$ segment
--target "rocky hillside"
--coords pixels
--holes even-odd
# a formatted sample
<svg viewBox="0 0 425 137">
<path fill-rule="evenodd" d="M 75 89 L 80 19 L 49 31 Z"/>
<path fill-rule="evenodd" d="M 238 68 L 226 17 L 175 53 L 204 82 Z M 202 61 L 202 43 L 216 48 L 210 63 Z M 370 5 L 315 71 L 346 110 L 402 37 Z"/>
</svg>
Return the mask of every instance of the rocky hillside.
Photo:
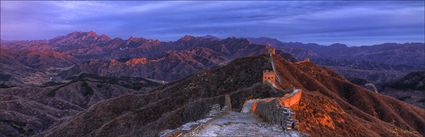
<svg viewBox="0 0 425 137">
<path fill-rule="evenodd" d="M 249 38 L 250 41 L 257 44 L 270 44 L 274 47 L 281 49 L 291 54 L 296 58 L 301 60 L 305 58 L 309 58 L 316 63 L 331 68 L 338 73 L 348 78 L 361 78 L 376 83 L 386 83 L 400 78 L 410 72 L 421 70 L 425 69 L 425 60 L 424 43 L 406 43 L 402 44 L 392 43 L 386 43 L 377 45 L 348 47 L 347 45 L 337 43 L 327 46 L 311 43 L 289 42 L 282 42 L 276 39 L 261 37 L 263 38 Z"/>
<path fill-rule="evenodd" d="M 425 110 L 398 100 L 391 97 L 371 92 L 366 89 L 352 83 L 328 69 L 316 65 L 311 62 L 292 63 L 278 57 L 275 57 L 277 68 L 284 79 L 286 79 L 296 87 L 303 87 L 306 91 L 302 98 L 300 106 L 295 108 L 296 118 L 299 122 L 298 130 L 308 133 L 313 136 L 418 136 L 425 133 L 424 124 L 425 126 Z"/>
<path fill-rule="evenodd" d="M 402 78 L 394 81 L 392 82 L 386 83 L 379 85 L 380 91 L 383 94 L 387 95 L 392 96 L 398 99 L 420 107 L 425 108 L 425 72 L 423 71 L 416 71 L 418 72 L 413 72 L 408 74 Z"/>
<path fill-rule="evenodd" d="M 393 82 L 387 85 L 389 86 L 393 87 L 391 88 L 406 90 L 418 90 L 425 91 L 425 71 L 416 71 L 418 72 L 413 72 L 408 74 L 402 78 Z"/>
<path fill-rule="evenodd" d="M 46 81 L 49 81 L 51 77 L 55 76 L 57 72 L 67 67 L 69 67 L 77 63 L 79 61 L 70 55 L 51 50 L 42 50 L 22 49 L 18 50 L 16 49 L 12 49 L 0 48 L 0 74 L 2 74 L 0 81 L 1 84 L 5 81 L 11 81 L 15 83 L 29 83 L 41 84 Z M 13 84 L 11 85 L 17 85 Z"/>
<path fill-rule="evenodd" d="M 124 95 L 139 93 L 144 93 L 152 89 L 161 85 L 161 84 L 144 79 L 138 78 L 116 78 L 100 77 L 92 75 L 88 75 L 84 74 L 74 78 L 70 82 L 64 83 L 49 83 L 43 86 L 37 87 L 22 86 L 16 87 L 0 88 L 0 136 L 5 137 L 27 136 L 31 136 L 62 122 L 67 120 L 78 113 L 87 109 L 94 104 L 100 101 L 107 99 Z"/>
<path fill-rule="evenodd" d="M 178 81 L 171 83 L 148 94 L 128 95 L 115 98 L 99 103 L 91 107 L 86 111 L 76 116 L 70 120 L 46 131 L 41 135 L 48 136 L 151 136 L 157 136 L 159 132 L 165 129 L 174 129 L 185 123 L 197 120 L 205 116 L 213 104 L 224 105 L 224 95 L 230 95 L 235 110 L 240 111 L 241 107 L 246 100 L 254 98 L 262 98 L 276 96 L 282 96 L 282 91 L 278 92 L 266 85 L 262 84 L 262 71 L 271 67 L 267 56 L 238 59 L 224 66 L 211 70 L 200 72 Z M 302 62 L 298 63 L 292 62 L 278 56 L 274 57 L 278 72 L 285 83 L 280 86 L 291 86 L 305 89 L 300 106 L 294 108 L 299 130 L 312 136 L 419 136 L 425 133 L 425 110 L 402 102 L 388 96 L 372 93 L 361 87 L 355 85 L 328 69 L 314 65 L 310 62 Z"/>
</svg>

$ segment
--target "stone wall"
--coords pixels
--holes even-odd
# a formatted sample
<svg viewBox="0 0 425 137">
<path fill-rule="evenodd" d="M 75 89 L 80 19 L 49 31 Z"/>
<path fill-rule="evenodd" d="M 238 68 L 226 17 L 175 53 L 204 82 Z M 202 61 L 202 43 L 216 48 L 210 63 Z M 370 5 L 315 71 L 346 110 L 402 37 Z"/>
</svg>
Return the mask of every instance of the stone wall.
<svg viewBox="0 0 425 137">
<path fill-rule="evenodd" d="M 295 126 L 294 119 L 293 121 L 291 117 L 291 113 L 290 109 L 283 107 L 282 108 L 279 104 L 278 100 L 274 100 L 270 102 L 264 101 L 262 101 L 254 102 L 253 107 L 255 106 L 254 113 L 266 121 L 271 124 L 275 124 L 279 125 L 286 130 L 287 129 L 293 129 Z"/>
<path fill-rule="evenodd" d="M 162 124 L 158 124 L 158 126 L 166 123 L 172 121 L 177 121 L 173 122 L 174 126 L 181 125 L 181 126 L 174 129 L 167 129 L 160 131 L 156 131 L 161 128 L 154 128 L 148 131 L 153 133 L 143 135 L 148 136 L 158 136 L 165 137 L 180 136 L 189 133 L 193 130 L 201 127 L 214 118 L 224 114 L 226 108 L 222 108 L 225 104 L 225 96 L 220 96 L 212 98 L 201 99 L 192 103 L 190 103 L 175 111 L 177 112 L 162 114 L 166 117 L 162 120 L 161 119 Z M 166 126 L 170 126 L 169 124 Z"/>
<path fill-rule="evenodd" d="M 230 93 L 231 99 L 232 109 L 235 111 L 241 111 L 243 107 L 247 100 L 254 99 L 260 99 L 274 97 L 280 97 L 284 95 L 284 92 L 281 92 L 274 89 L 272 87 L 265 84 L 259 83 L 257 83 L 252 86 L 252 87 L 236 91 L 231 94 Z"/>
<path fill-rule="evenodd" d="M 300 102 L 303 90 L 301 89 L 294 89 L 294 91 L 292 93 L 288 94 L 287 93 L 284 97 L 280 98 L 279 99 L 281 105 L 288 108 L 294 105 L 300 104 L 298 103 Z"/>
</svg>

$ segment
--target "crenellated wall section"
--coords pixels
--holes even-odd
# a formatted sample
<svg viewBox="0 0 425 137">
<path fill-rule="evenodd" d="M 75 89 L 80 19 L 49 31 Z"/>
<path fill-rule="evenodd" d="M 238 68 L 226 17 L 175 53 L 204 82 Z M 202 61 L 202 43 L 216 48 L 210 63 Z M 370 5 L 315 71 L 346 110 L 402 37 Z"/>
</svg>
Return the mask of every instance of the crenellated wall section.
<svg viewBox="0 0 425 137">
<path fill-rule="evenodd" d="M 294 89 L 292 93 L 288 94 L 287 93 L 284 97 L 278 98 L 280 103 L 280 105 L 284 106 L 285 107 L 289 108 L 295 105 L 298 105 L 301 99 L 303 90 L 301 89 Z"/>
<path fill-rule="evenodd" d="M 295 123 L 291 115 L 292 114 L 289 108 L 283 107 L 280 104 L 278 99 L 275 99 L 271 101 L 259 101 L 254 103 L 253 105 L 254 107 L 253 112 L 266 121 L 272 124 L 275 124 L 280 126 L 285 129 L 294 129 L 295 127 Z"/>
<path fill-rule="evenodd" d="M 274 55 L 275 57 L 275 49 L 271 47 L 268 47 L 268 53 L 270 56 L 270 62 L 273 68 L 273 70 L 264 70 L 263 73 L 263 83 L 268 84 L 269 84 L 273 87 L 279 90 L 282 90 L 282 88 L 276 85 L 282 85 L 280 84 L 288 85 L 286 84 L 281 82 L 280 77 L 275 68 L 275 64 L 273 58 Z M 281 105 L 288 108 L 294 105 L 300 104 L 299 103 L 301 99 L 303 90 L 301 89 L 293 89 L 291 93 L 289 93 L 278 99 Z"/>
<path fill-rule="evenodd" d="M 294 106 L 298 105 L 301 100 L 303 91 L 304 90 L 300 89 L 292 88 L 290 93 L 285 94 L 283 97 L 270 98 L 266 99 L 255 99 L 246 101 L 244 108 L 241 112 L 252 112 L 256 114 L 262 118 L 270 123 L 279 125 L 283 128 L 288 129 L 293 129 L 295 126 L 295 121 L 292 117 L 290 108 Z M 268 47 L 268 52 L 270 56 L 270 62 L 274 70 L 263 70 L 263 83 L 267 84 L 280 91 L 284 92 L 285 90 L 278 86 L 284 84 L 280 79 L 280 77 L 275 68 L 275 64 L 273 58 L 275 54 L 275 48 Z M 285 83 L 288 84 L 290 83 Z"/>
</svg>

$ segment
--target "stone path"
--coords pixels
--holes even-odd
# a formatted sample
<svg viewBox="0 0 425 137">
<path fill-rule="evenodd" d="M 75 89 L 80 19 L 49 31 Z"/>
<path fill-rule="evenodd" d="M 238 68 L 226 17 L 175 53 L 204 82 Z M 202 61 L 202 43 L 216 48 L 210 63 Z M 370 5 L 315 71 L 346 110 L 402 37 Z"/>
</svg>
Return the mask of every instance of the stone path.
<svg viewBox="0 0 425 137">
<path fill-rule="evenodd" d="M 262 121 L 253 114 L 249 113 L 229 112 L 229 114 L 217 119 L 212 121 L 204 128 L 198 131 L 194 131 L 190 136 L 268 136 L 291 137 L 296 137 L 301 135 L 298 132 L 294 131 L 286 131 L 282 130 L 282 128 L 277 126 L 273 126 Z"/>
</svg>

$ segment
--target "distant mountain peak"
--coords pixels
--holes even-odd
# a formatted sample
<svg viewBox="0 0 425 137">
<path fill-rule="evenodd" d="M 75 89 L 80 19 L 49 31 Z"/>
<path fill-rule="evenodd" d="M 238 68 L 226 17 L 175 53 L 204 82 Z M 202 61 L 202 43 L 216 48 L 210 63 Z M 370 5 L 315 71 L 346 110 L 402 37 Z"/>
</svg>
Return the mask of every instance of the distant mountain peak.
<svg viewBox="0 0 425 137">
<path fill-rule="evenodd" d="M 331 44 L 330 47 L 344 47 L 342 48 L 349 47 L 347 45 L 339 43 L 333 43 L 335 44 Z"/>
<path fill-rule="evenodd" d="M 143 38 L 133 37 L 132 36 L 127 39 L 127 44 L 134 43 L 136 43 L 145 42 L 149 40 Z"/>
<path fill-rule="evenodd" d="M 54 41 L 64 41 L 81 40 L 98 41 L 108 41 L 112 39 L 108 36 L 103 34 L 102 35 L 98 35 L 97 33 L 93 31 L 85 32 L 80 32 L 76 31 L 68 34 L 64 36 L 57 37 L 51 40 Z"/>
<path fill-rule="evenodd" d="M 96 36 L 97 36 L 96 32 L 92 31 L 86 32 L 87 34 L 87 35 L 95 37 Z"/>
<path fill-rule="evenodd" d="M 259 37 L 257 38 L 247 38 L 250 42 L 258 44 L 267 45 L 278 45 L 283 43 L 277 39 L 268 37 Z"/>
<path fill-rule="evenodd" d="M 133 58 L 125 62 L 127 65 L 132 65 L 143 64 L 147 64 L 149 60 L 146 58 L 138 57 L 140 58 Z"/>
<path fill-rule="evenodd" d="M 197 37 L 190 35 L 186 35 L 184 36 L 177 41 L 189 41 L 194 39 Z"/>
<path fill-rule="evenodd" d="M 219 38 L 211 35 L 200 36 L 186 35 L 184 36 L 177 41 L 185 42 L 193 40 L 220 40 Z"/>
<path fill-rule="evenodd" d="M 81 32 L 77 31 L 75 32 L 69 33 L 69 34 L 65 36 L 70 37 L 81 37 L 85 36 L 92 37 L 97 37 L 97 33 L 93 31 L 85 32 Z"/>
<path fill-rule="evenodd" d="M 215 36 L 211 35 L 204 35 L 206 36 L 202 36 L 202 38 L 210 39 L 219 40 L 219 38 Z"/>
</svg>

